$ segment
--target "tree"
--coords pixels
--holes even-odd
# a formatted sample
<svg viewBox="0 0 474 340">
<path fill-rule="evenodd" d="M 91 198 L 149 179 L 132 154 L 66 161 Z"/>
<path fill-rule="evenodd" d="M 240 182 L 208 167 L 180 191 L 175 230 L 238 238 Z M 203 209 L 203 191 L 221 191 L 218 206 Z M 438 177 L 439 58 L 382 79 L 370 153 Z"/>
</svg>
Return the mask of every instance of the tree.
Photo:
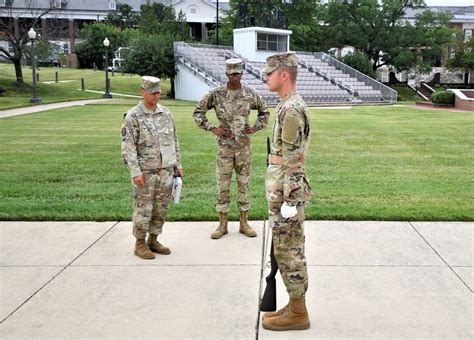
<svg viewBox="0 0 474 340">
<path fill-rule="evenodd" d="M 83 68 L 92 68 L 94 64 L 101 68 L 104 66 L 105 61 L 104 57 L 106 48 L 103 44 L 103 40 L 107 37 L 110 42 L 109 51 L 114 51 L 119 47 L 123 46 L 123 33 L 119 28 L 103 23 L 94 23 L 90 24 L 86 24 L 79 32 L 79 36 L 83 39 L 83 43 L 76 45 L 76 53 L 80 62 L 80 66 Z"/>
<path fill-rule="evenodd" d="M 176 74 L 174 62 L 174 52 L 173 47 L 174 37 L 170 34 L 163 34 L 157 35 L 140 32 L 137 38 L 132 42 L 132 46 L 124 56 L 124 60 L 121 65 L 124 72 L 136 73 L 142 76 L 145 75 L 154 76 L 162 78 L 173 78 Z"/>
<path fill-rule="evenodd" d="M 104 23 L 117 27 L 123 30 L 127 28 L 136 28 L 138 24 L 139 15 L 133 12 L 133 7 L 127 4 L 117 3 L 116 10 L 109 13 L 105 19 Z"/>
<path fill-rule="evenodd" d="M 160 3 L 148 3 L 141 6 L 141 12 L 139 22 L 139 28 L 142 33 L 153 34 L 165 34 L 169 33 L 175 36 L 178 41 L 188 39 L 188 28 L 186 23 L 186 19 L 183 13 L 179 13 L 178 18 L 176 18 L 175 12 L 173 7 L 164 5 Z"/>
<path fill-rule="evenodd" d="M 43 7 L 42 9 L 36 0 L 25 0 L 25 11 L 29 13 L 29 18 L 14 18 L 12 7 L 12 2 L 9 2 L 9 6 L 5 9 L 9 14 L 3 18 L 0 18 L 0 41 L 6 42 L 11 47 L 12 51 L 5 47 L 0 46 L 0 56 L 1 56 L 9 60 L 14 64 L 16 80 L 16 84 L 21 84 L 24 82 L 22 72 L 21 62 L 24 56 L 29 40 L 27 32 L 33 27 L 37 33 L 41 32 L 40 23 L 41 18 L 51 11 L 52 7 Z M 17 24 L 15 27 L 15 20 Z M 43 38 L 45 35 L 43 31 L 43 33 Z"/>
<path fill-rule="evenodd" d="M 157 3 L 141 5 L 141 13 L 139 21 L 139 33 L 133 36 L 131 41 L 127 43 L 128 50 L 124 55 L 124 60 L 121 65 L 123 71 L 137 74 L 155 76 L 161 78 L 169 78 L 171 83 L 171 91 L 170 96 L 174 98 L 174 78 L 176 74 L 174 55 L 174 41 L 186 41 L 188 39 L 188 29 L 183 12 L 179 14 L 177 19 L 173 8 Z"/>
<path fill-rule="evenodd" d="M 321 24 L 324 12 L 324 8 L 320 0 L 314 1 L 296 0 L 290 1 L 260 1 L 246 0 L 242 1 L 230 0 L 229 4 L 229 8 L 219 27 L 219 39 L 222 45 L 232 45 L 233 35 L 233 29 L 249 26 L 256 26 L 286 29 L 292 30 L 291 46 L 291 50 L 318 51 L 324 49 L 327 45 L 327 40 L 323 33 L 324 26 Z M 210 42 L 214 41 L 213 36 L 215 31 L 210 31 Z"/>
<path fill-rule="evenodd" d="M 399 27 L 394 37 L 397 44 L 387 49 L 383 56 L 384 63 L 395 66 L 399 71 L 415 69 L 417 73 L 430 72 L 432 64 L 441 64 L 441 60 L 443 51 L 453 40 L 456 35 L 456 30 L 449 28 L 449 23 L 452 16 L 450 13 L 437 13 L 427 10 L 417 17 L 415 24 L 406 22 L 403 27 Z"/>
<path fill-rule="evenodd" d="M 356 50 L 355 51 L 344 56 L 342 60 L 344 63 L 357 70 L 371 77 L 375 77 L 375 73 L 372 68 L 372 64 L 370 58 L 364 53 L 360 51 Z"/>
<path fill-rule="evenodd" d="M 467 74 L 474 71 L 474 37 L 471 37 L 468 41 L 459 43 L 456 51 L 454 55 L 448 62 L 447 67 L 453 70 L 462 70 L 465 74 L 464 81 L 467 85 L 468 79 Z"/>
<path fill-rule="evenodd" d="M 328 36 L 330 36 L 333 43 L 334 47 L 341 48 L 348 45 L 353 47 L 363 52 L 371 58 L 373 70 L 388 63 L 392 55 L 388 52 L 395 46 L 405 45 L 400 42 L 404 35 L 403 23 L 401 21 L 405 15 L 407 9 L 416 9 L 426 7 L 423 0 L 354 0 L 350 1 L 333 1 L 328 4 L 327 11 L 326 22 L 328 26 Z"/>
</svg>

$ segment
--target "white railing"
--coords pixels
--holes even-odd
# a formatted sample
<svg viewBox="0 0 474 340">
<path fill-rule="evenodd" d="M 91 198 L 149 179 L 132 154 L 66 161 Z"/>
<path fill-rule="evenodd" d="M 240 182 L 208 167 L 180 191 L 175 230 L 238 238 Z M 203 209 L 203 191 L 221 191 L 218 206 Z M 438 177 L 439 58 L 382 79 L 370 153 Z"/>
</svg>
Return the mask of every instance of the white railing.
<svg viewBox="0 0 474 340">
<path fill-rule="evenodd" d="M 184 42 L 174 42 L 174 51 L 175 57 L 179 58 L 183 58 L 194 65 L 198 68 L 204 72 L 210 77 L 216 80 L 219 85 L 225 84 L 228 81 L 221 75 L 225 74 L 225 68 L 214 61 L 199 51 L 199 48 L 195 48 L 188 44 Z M 214 49 L 215 45 L 208 45 L 213 47 Z M 199 45 L 199 47 L 206 46 L 204 45 Z"/>
<path fill-rule="evenodd" d="M 316 52 L 312 54 L 317 58 L 341 71 L 346 74 L 348 74 L 353 78 L 355 78 L 375 90 L 379 90 L 381 93 L 384 100 L 391 102 L 397 102 L 397 92 L 389 87 L 381 83 L 358 71 L 334 58 L 329 55 L 322 52 Z"/>
</svg>

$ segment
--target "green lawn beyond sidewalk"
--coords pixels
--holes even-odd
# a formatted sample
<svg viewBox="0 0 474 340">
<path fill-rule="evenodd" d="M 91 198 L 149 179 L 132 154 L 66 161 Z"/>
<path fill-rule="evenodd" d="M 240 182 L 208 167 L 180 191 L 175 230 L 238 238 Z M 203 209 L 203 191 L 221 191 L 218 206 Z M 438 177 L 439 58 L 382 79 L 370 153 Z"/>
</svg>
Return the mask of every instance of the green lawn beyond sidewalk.
<svg viewBox="0 0 474 340">
<path fill-rule="evenodd" d="M 340 109 L 327 110 L 311 108 L 312 132 L 308 171 L 314 194 L 307 211 L 307 219 L 390 220 L 473 220 L 473 114 L 394 107 L 359 107 L 348 110 Z M 136 102 L 131 101 L 125 105 L 94 105 L 64 109 L 0 119 L 0 220 L 131 220 L 131 189 L 129 175 L 120 158 L 120 130 L 123 113 Z M 174 101 L 163 101 L 174 113 L 181 145 L 183 162 L 186 174 L 181 204 L 171 206 L 169 220 L 215 220 L 216 181 L 215 176 L 215 141 L 211 134 L 197 128 L 192 118 L 193 103 Z M 271 124 L 267 129 L 254 135 L 251 192 L 252 206 L 250 214 L 252 219 L 265 219 L 267 215 L 264 187 L 266 145 L 264 140 L 271 132 Z M 237 219 L 234 184 L 231 219 Z"/>
</svg>

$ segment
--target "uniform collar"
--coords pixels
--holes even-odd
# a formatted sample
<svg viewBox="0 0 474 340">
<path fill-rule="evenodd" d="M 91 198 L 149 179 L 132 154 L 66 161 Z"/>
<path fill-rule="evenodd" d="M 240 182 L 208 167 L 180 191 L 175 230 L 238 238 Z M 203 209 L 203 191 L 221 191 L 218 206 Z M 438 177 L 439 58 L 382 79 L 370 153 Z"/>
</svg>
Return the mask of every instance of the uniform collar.
<svg viewBox="0 0 474 340">
<path fill-rule="evenodd" d="M 229 97 L 230 96 L 230 92 L 233 91 L 237 92 L 242 91 L 242 95 L 245 96 L 246 94 L 243 84 L 241 84 L 240 88 L 235 90 L 232 90 L 227 87 L 227 85 L 225 85 L 226 93 L 226 97 Z"/>
<path fill-rule="evenodd" d="M 295 90 L 291 91 L 282 98 L 281 97 L 280 103 L 286 102 L 289 98 L 297 94 L 297 92 L 298 91 Z"/>
<path fill-rule="evenodd" d="M 158 103 L 155 110 L 150 110 L 152 109 L 147 108 L 142 99 L 140 102 L 140 104 L 141 108 L 145 114 L 155 114 L 162 113 L 163 111 L 162 106 Z"/>
</svg>

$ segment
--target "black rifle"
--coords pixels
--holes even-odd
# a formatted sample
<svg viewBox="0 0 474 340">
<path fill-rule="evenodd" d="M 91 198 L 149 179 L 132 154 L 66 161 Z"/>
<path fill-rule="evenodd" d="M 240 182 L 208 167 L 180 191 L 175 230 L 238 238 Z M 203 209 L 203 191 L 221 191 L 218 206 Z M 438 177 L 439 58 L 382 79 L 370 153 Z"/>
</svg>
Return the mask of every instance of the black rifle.
<svg viewBox="0 0 474 340">
<path fill-rule="evenodd" d="M 278 265 L 274 253 L 273 241 L 273 237 L 272 238 L 270 256 L 271 270 L 269 274 L 266 278 L 266 286 L 260 305 L 260 311 L 265 312 L 276 311 L 277 307 L 276 286 L 276 276 L 278 269 Z M 268 157 L 270 154 L 270 140 L 267 136 L 267 167 L 268 165 Z"/>
</svg>

